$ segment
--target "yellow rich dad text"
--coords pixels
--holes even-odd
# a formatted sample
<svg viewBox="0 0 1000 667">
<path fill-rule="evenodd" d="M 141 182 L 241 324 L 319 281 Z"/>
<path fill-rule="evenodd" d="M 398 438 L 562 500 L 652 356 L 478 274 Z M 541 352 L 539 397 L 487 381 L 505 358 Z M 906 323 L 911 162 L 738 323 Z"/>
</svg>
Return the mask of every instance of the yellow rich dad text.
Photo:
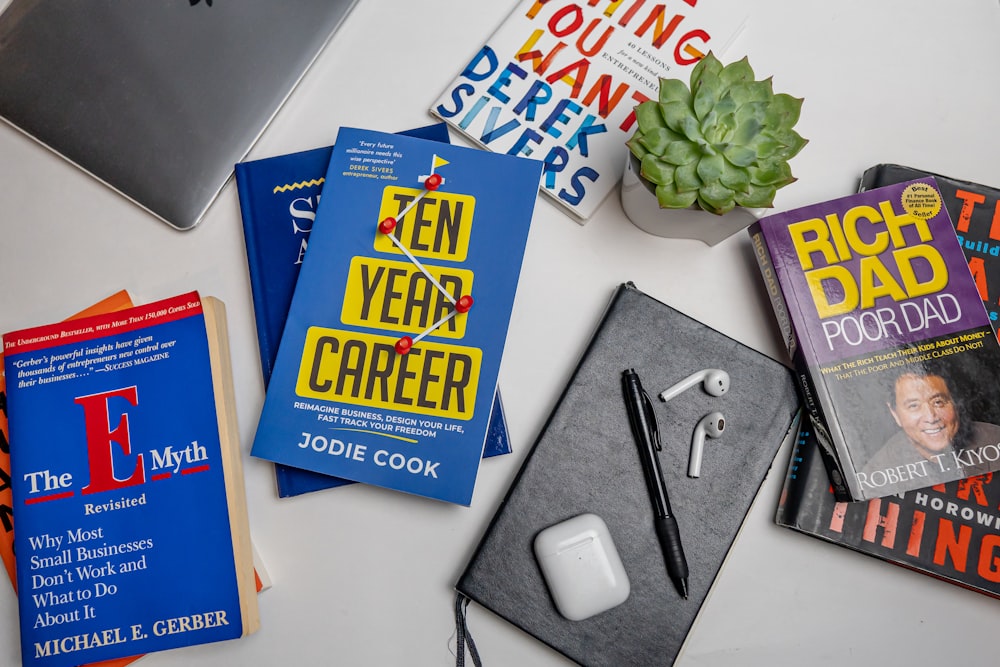
<svg viewBox="0 0 1000 667">
<path fill-rule="evenodd" d="M 853 207 L 840 216 L 834 214 L 792 223 L 787 227 L 820 319 L 871 307 L 877 298 L 888 297 L 897 302 L 937 292 L 948 285 L 947 267 L 939 251 L 930 243 L 932 236 L 927 221 L 909 213 L 896 213 L 890 201 L 882 201 L 877 208 L 863 205 Z M 839 284 L 843 298 L 831 304 L 824 287 L 824 282 Z M 914 267 L 918 262 L 930 267 L 930 278 L 918 280 Z M 912 226 L 919 238 L 908 244 L 901 230 Z M 852 267 L 846 263 L 856 257 L 860 258 L 857 267 Z M 897 282 L 890 269 L 894 265 L 901 278 Z"/>
</svg>

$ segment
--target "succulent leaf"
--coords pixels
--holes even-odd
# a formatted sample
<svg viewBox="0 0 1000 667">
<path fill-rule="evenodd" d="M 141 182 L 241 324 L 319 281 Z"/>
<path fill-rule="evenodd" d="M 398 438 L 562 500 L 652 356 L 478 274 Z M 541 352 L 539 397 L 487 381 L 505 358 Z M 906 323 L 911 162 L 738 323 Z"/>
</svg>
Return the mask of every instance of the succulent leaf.
<svg viewBox="0 0 1000 667">
<path fill-rule="evenodd" d="M 799 120 L 802 102 L 802 98 L 795 98 L 786 94 L 776 94 L 768 110 L 768 117 L 769 125 L 776 128 L 789 129 L 793 127 Z"/>
<path fill-rule="evenodd" d="M 688 208 L 697 201 L 698 191 L 694 190 L 686 192 L 678 192 L 673 185 L 658 185 L 655 190 L 656 197 L 661 208 L 679 209 Z"/>
<path fill-rule="evenodd" d="M 752 183 L 756 185 L 771 186 L 784 185 L 790 183 L 793 178 L 790 168 L 787 162 L 779 158 L 772 161 L 762 163 L 760 166 L 753 166 L 748 168 L 748 172 Z"/>
<path fill-rule="evenodd" d="M 719 150 L 724 150 L 728 145 L 734 141 L 739 125 L 734 114 L 730 113 L 719 118 L 714 135 L 719 137 L 717 142 Z"/>
<path fill-rule="evenodd" d="M 805 139 L 794 130 L 790 130 L 786 133 L 775 137 L 781 146 L 776 153 L 777 156 L 787 160 L 797 155 L 809 141 Z"/>
<path fill-rule="evenodd" d="M 777 151 L 781 149 L 782 145 L 777 141 L 769 138 L 764 135 L 758 135 L 758 138 L 750 144 L 756 152 L 758 161 L 762 160 L 777 154 Z"/>
<path fill-rule="evenodd" d="M 702 184 L 697 174 L 697 163 L 693 162 L 686 165 L 677 166 L 674 176 L 674 185 L 678 192 L 687 192 L 696 191 L 700 188 Z"/>
<path fill-rule="evenodd" d="M 721 98 L 725 89 L 722 82 L 718 78 L 712 77 L 702 77 L 694 90 L 693 109 L 697 118 L 702 119 L 712 110 Z"/>
<path fill-rule="evenodd" d="M 722 174 L 720 176 L 720 182 L 728 188 L 735 191 L 744 193 L 748 192 L 751 185 L 750 178 L 747 170 L 736 167 L 727 160 L 724 163 Z"/>
<path fill-rule="evenodd" d="M 704 77 L 711 78 L 717 78 L 723 67 L 721 63 L 711 51 L 706 56 L 699 61 L 692 69 L 689 84 L 692 91 L 696 89 L 699 81 Z"/>
<path fill-rule="evenodd" d="M 685 102 L 675 101 L 661 103 L 658 105 L 662 117 L 667 127 L 678 132 L 682 132 L 681 127 L 685 118 L 691 118 L 692 112 L 690 106 Z"/>
<path fill-rule="evenodd" d="M 715 141 L 708 136 L 715 133 L 713 132 L 717 129 L 718 119 L 716 110 L 713 107 L 701 121 L 699 127 L 700 131 L 705 139 L 709 141 Z"/>
<path fill-rule="evenodd" d="M 760 186 L 752 185 L 747 193 L 737 193 L 734 197 L 736 204 L 748 208 L 768 208 L 773 206 L 773 200 L 776 193 L 776 188 L 772 186 Z"/>
<path fill-rule="evenodd" d="M 721 117 L 735 112 L 739 105 L 733 97 L 730 90 L 727 90 L 718 101 L 714 109 L 718 117 Z"/>
<path fill-rule="evenodd" d="M 721 177 L 725 168 L 726 161 L 722 155 L 717 154 L 703 157 L 698 161 L 697 169 L 697 173 L 703 184 L 706 186 L 713 183 L 717 183 Z"/>
<path fill-rule="evenodd" d="M 767 119 L 767 106 L 766 102 L 755 101 L 746 103 L 739 107 L 735 113 L 737 123 L 741 125 L 747 123 L 752 122 L 757 123 L 759 127 L 766 127 Z"/>
<path fill-rule="evenodd" d="M 636 118 L 639 128 L 643 133 L 647 133 L 657 128 L 667 127 L 665 121 L 660 111 L 658 103 L 651 101 L 646 101 L 636 106 L 635 109 Z"/>
<path fill-rule="evenodd" d="M 659 102 L 664 103 L 672 101 L 678 101 L 688 103 L 690 99 L 690 92 L 683 81 L 676 79 L 672 79 L 660 78 Z"/>
<path fill-rule="evenodd" d="M 746 92 L 747 96 L 746 103 L 755 102 L 769 102 L 773 96 L 772 84 L 770 79 L 759 81 L 751 81 L 746 84 Z"/>
<path fill-rule="evenodd" d="M 673 185 L 675 165 L 667 163 L 652 154 L 647 154 L 641 161 L 640 175 L 647 180 L 658 185 Z"/>
<path fill-rule="evenodd" d="M 749 144 L 755 140 L 760 134 L 764 126 L 763 123 L 755 118 L 747 118 L 741 121 L 734 115 L 733 123 L 734 127 L 732 139 L 732 142 L 738 144 Z"/>
<path fill-rule="evenodd" d="M 698 192 L 698 200 L 700 205 L 707 210 L 718 215 L 722 215 L 736 207 L 736 205 L 734 197 L 736 193 L 732 190 L 727 188 L 720 183 L 715 183 L 701 188 Z"/>
<path fill-rule="evenodd" d="M 643 136 L 637 133 L 636 132 L 626 143 L 626 145 L 634 156 L 641 160 L 645 155 L 649 154 L 649 152 L 642 143 Z"/>
<path fill-rule="evenodd" d="M 699 122 L 696 117 L 688 115 L 681 120 L 679 129 L 689 141 L 696 143 L 704 141 L 704 137 L 701 131 Z"/>
<path fill-rule="evenodd" d="M 643 135 L 640 142 L 644 148 L 648 151 L 661 156 L 667 148 L 668 144 L 679 139 L 679 135 L 664 127 L 655 129 Z"/>
<path fill-rule="evenodd" d="M 750 167 L 756 162 L 757 158 L 756 151 L 749 147 L 736 144 L 732 144 L 723 151 L 723 154 L 730 163 L 737 167 Z"/>
<path fill-rule="evenodd" d="M 660 79 L 659 99 L 636 105 L 637 128 L 627 144 L 632 154 L 642 161 L 640 177 L 653 184 L 662 208 L 683 208 L 696 204 L 704 209 L 721 215 L 736 206 L 759 207 L 772 206 L 776 190 L 796 181 L 787 162 L 809 143 L 793 129 L 800 117 L 803 100 L 783 93 L 775 95 L 770 77 L 758 82 L 747 58 L 724 65 L 710 52 L 692 68 L 688 85 L 677 79 Z"/>
<path fill-rule="evenodd" d="M 671 142 L 662 153 L 662 159 L 667 162 L 673 165 L 678 166 L 688 165 L 695 161 L 699 157 L 699 153 L 695 144 L 683 140 Z"/>
<path fill-rule="evenodd" d="M 737 83 L 748 82 L 754 81 L 755 75 L 747 57 L 745 57 L 739 61 L 728 64 L 721 70 L 718 76 L 719 79 L 727 88 Z"/>
</svg>

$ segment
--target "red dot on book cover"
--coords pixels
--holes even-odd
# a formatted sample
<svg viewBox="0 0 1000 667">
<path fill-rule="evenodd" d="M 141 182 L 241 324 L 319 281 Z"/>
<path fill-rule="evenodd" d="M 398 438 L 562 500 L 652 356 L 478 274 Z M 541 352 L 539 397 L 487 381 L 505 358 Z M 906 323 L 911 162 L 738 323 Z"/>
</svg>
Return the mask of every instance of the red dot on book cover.
<svg viewBox="0 0 1000 667">
<path fill-rule="evenodd" d="M 411 337 L 407 336 L 403 336 L 396 342 L 394 346 L 397 353 L 402 355 L 407 353 L 411 350 L 413 345 L 413 341 Z"/>
<path fill-rule="evenodd" d="M 462 295 L 457 301 L 455 305 L 455 310 L 459 313 L 467 313 L 474 303 L 473 298 L 469 295 Z"/>
<path fill-rule="evenodd" d="M 443 178 L 438 174 L 430 174 L 425 180 L 424 184 L 426 189 L 432 191 L 437 189 L 441 185 Z"/>
<path fill-rule="evenodd" d="M 387 235 L 391 233 L 394 229 L 397 224 L 397 220 L 392 217 L 387 217 L 379 223 L 378 228 L 380 232 Z"/>
</svg>

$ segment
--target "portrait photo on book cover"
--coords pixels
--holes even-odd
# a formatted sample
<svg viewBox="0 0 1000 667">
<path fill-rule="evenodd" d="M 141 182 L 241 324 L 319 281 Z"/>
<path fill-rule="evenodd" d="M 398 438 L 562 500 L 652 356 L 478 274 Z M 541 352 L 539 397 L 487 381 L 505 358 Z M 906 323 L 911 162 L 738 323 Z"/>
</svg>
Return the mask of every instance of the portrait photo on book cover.
<svg viewBox="0 0 1000 667">
<path fill-rule="evenodd" d="M 868 460 L 856 461 L 858 483 L 876 495 L 887 495 L 1000 470 L 1000 357 L 995 346 L 977 344 L 971 341 L 934 348 L 934 352 L 913 353 L 903 347 L 888 354 L 907 358 L 867 377 L 854 393 L 856 401 L 869 401 L 867 412 L 874 416 L 871 424 L 861 420 L 845 427 L 870 429 Z"/>
</svg>

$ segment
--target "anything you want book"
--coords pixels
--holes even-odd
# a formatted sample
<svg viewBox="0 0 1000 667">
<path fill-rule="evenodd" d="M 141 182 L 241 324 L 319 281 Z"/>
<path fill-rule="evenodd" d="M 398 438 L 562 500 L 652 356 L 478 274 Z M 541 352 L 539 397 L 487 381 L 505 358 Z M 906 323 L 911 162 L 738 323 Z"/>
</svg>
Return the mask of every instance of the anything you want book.
<svg viewBox="0 0 1000 667">
<path fill-rule="evenodd" d="M 332 148 L 328 146 L 293 153 L 237 163 L 234 169 L 239 198 L 263 379 L 266 388 L 277 353 L 278 346 L 321 196 Z M 275 478 L 279 497 L 288 497 L 349 484 L 347 480 L 275 463 Z M 499 393 L 495 400 L 484 457 L 511 453 L 506 422 Z M 447 124 L 436 123 L 399 133 L 405 135 L 449 143 Z"/>
<path fill-rule="evenodd" d="M 804 419 L 797 444 L 790 461 L 775 518 L 777 524 L 993 597 L 1000 597 L 1000 568 L 996 557 L 1000 546 L 1000 475 L 990 473 L 862 502 L 838 502 L 833 493 L 808 419 Z"/>
<path fill-rule="evenodd" d="M 885 163 L 873 166 L 864 172 L 858 188 L 862 191 L 928 176 L 933 176 L 955 228 L 979 292 L 995 329 L 1000 321 L 1000 188 L 947 176 L 902 165 Z"/>
<path fill-rule="evenodd" d="M 408 137 L 343 127 L 333 150 L 307 253 L 299 275 L 251 453 L 282 464 L 465 505 L 469 505 L 492 411 L 499 368 L 541 171 L 540 162 Z"/>
<path fill-rule="evenodd" d="M 191 292 L 143 306 L 9 333 L 4 338 L 12 496 L 17 526 L 14 536 L 22 657 L 25 665 L 76 665 L 244 636 L 259 627 L 252 549 L 249 535 L 224 308 L 218 300 Z"/>
<path fill-rule="evenodd" d="M 624 144 L 635 129 L 634 107 L 645 100 L 658 98 L 659 78 L 687 78 L 689 68 L 712 49 L 719 55 L 742 27 L 745 14 L 730 3 L 708 0 L 675 4 L 613 1 L 579 3 L 562 0 L 522 0 L 474 55 L 429 109 L 477 145 L 494 152 L 530 157 L 545 162 L 541 188 L 580 222 L 585 222 L 621 179 L 627 156 Z"/>
<path fill-rule="evenodd" d="M 863 192 L 762 218 L 749 229 L 757 259 L 791 357 L 816 437 L 831 468 L 831 482 L 842 485 L 847 500 L 867 500 L 991 472 L 1000 468 L 1000 381 L 1000 348 L 934 179 L 925 178 Z"/>
</svg>

